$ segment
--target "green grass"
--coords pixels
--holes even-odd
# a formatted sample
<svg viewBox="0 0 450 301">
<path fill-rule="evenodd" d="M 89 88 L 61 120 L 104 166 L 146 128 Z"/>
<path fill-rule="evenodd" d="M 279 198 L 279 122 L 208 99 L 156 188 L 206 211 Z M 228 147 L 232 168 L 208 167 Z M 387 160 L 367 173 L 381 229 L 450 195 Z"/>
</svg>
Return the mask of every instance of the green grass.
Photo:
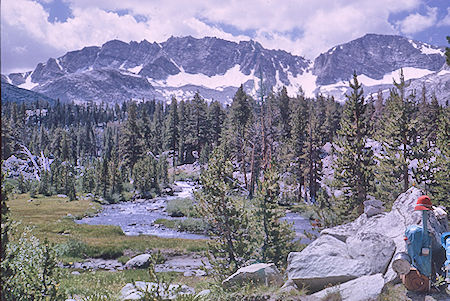
<svg viewBox="0 0 450 301">
<path fill-rule="evenodd" d="M 95 271 L 83 272 L 78 275 L 70 274 L 71 270 L 64 270 L 64 275 L 61 279 L 60 288 L 65 291 L 68 295 L 72 296 L 76 295 L 83 296 L 87 296 L 95 294 L 95 293 L 105 295 L 112 299 L 116 298 L 120 295 L 120 290 L 128 283 L 135 281 L 148 281 L 148 271 L 145 269 L 141 270 L 127 270 L 114 272 L 104 271 Z"/>
<path fill-rule="evenodd" d="M 171 238 L 162 238 L 154 236 L 140 235 L 142 236 L 125 236 L 120 227 L 116 226 L 96 225 L 76 224 L 72 218 L 66 215 L 70 214 L 74 217 L 79 217 L 94 214 L 102 207 L 98 204 L 87 200 L 81 200 L 69 202 L 65 199 L 56 197 L 46 197 L 40 196 L 33 198 L 34 202 L 27 202 L 31 197 L 27 194 L 21 194 L 19 195 L 12 195 L 7 203 L 10 209 L 12 220 L 21 221 L 23 226 L 30 226 L 34 228 L 33 232 L 40 239 L 46 238 L 51 242 L 59 244 L 66 243 L 69 239 L 78 240 L 87 245 L 89 249 L 87 256 L 111 258 L 117 258 L 123 255 L 124 250 L 131 250 L 135 252 L 144 252 L 154 250 L 165 250 L 169 249 L 182 253 L 206 250 L 207 244 L 206 240 L 194 240 Z"/>
</svg>

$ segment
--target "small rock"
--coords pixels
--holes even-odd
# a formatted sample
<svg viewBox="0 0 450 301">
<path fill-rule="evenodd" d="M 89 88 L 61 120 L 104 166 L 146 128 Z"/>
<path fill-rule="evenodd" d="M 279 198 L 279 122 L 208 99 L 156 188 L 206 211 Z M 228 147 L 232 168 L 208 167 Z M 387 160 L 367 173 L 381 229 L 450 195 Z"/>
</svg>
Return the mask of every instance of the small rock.
<svg viewBox="0 0 450 301">
<path fill-rule="evenodd" d="M 72 275 L 80 275 L 80 272 L 76 271 L 71 272 Z"/>
<path fill-rule="evenodd" d="M 150 262 L 149 261 L 151 257 L 151 255 L 149 254 L 143 254 L 136 256 L 131 259 L 125 264 L 125 268 L 131 269 L 134 268 L 146 268 L 148 267 Z"/>
<path fill-rule="evenodd" d="M 30 199 L 26 202 L 33 202 L 35 200 L 32 199 Z"/>
<path fill-rule="evenodd" d="M 290 279 L 288 279 L 284 285 L 280 288 L 280 292 L 285 293 L 289 293 L 289 292 L 298 290 L 298 288 L 294 281 Z"/>
<path fill-rule="evenodd" d="M 273 284 L 282 286 L 283 281 L 282 276 L 276 267 L 273 263 L 257 263 L 241 268 L 222 282 L 223 285 L 227 286 L 232 285 L 238 283 L 248 282 L 261 283 L 266 285 Z"/>
<path fill-rule="evenodd" d="M 369 217 L 371 217 L 375 215 L 380 214 L 384 212 L 384 210 L 383 208 L 379 208 L 372 206 L 368 206 L 364 208 L 364 213 Z"/>
<path fill-rule="evenodd" d="M 191 277 L 195 275 L 194 271 L 190 270 L 186 271 L 185 271 L 183 275 L 185 277 Z"/>
<path fill-rule="evenodd" d="M 58 194 L 57 197 L 62 198 L 68 198 L 68 196 L 64 194 Z"/>
<path fill-rule="evenodd" d="M 208 274 L 203 270 L 195 270 L 194 273 L 195 271 L 195 276 L 200 276 L 198 277 L 205 276 Z"/>
<path fill-rule="evenodd" d="M 200 291 L 195 297 L 195 299 L 199 299 L 203 298 L 203 299 L 207 297 L 211 292 L 211 290 L 207 289 Z"/>
</svg>

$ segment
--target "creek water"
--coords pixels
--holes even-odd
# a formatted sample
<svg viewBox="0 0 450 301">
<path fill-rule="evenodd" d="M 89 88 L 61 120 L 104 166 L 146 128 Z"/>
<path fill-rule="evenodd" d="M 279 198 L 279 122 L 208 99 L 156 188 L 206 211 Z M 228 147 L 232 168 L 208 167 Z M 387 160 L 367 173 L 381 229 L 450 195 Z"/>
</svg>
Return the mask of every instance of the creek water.
<svg viewBox="0 0 450 301">
<path fill-rule="evenodd" d="M 125 235 L 135 236 L 138 235 L 152 235 L 160 237 L 169 238 L 198 239 L 207 239 L 207 235 L 202 235 L 185 232 L 181 232 L 163 227 L 154 223 L 158 218 L 178 220 L 183 218 L 170 217 L 165 211 L 167 201 L 178 198 L 191 198 L 196 183 L 185 181 L 177 181 L 174 183 L 175 191 L 174 196 L 163 196 L 148 200 L 138 200 L 127 202 L 122 202 L 115 204 L 104 205 L 101 211 L 93 217 L 86 217 L 76 221 L 79 224 L 102 225 L 113 225 L 120 226 Z M 296 233 L 296 238 L 305 243 L 310 242 L 304 235 L 304 231 L 313 232 L 312 228 L 308 220 L 298 214 L 289 212 L 284 219 L 293 224 L 293 228 Z"/>
</svg>

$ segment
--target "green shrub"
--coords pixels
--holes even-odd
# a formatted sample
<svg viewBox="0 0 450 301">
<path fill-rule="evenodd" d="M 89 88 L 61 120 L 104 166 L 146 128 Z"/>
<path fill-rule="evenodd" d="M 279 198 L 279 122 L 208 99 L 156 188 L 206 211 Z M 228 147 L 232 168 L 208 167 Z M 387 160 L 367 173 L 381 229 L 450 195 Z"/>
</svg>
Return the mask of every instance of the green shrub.
<svg viewBox="0 0 450 301">
<path fill-rule="evenodd" d="M 191 217 L 198 217 L 198 213 L 195 208 L 195 205 L 193 200 L 189 198 L 176 198 L 178 199 L 169 200 L 167 204 L 166 209 L 167 213 L 172 217 L 184 217 L 182 216 Z"/>
<path fill-rule="evenodd" d="M 183 232 L 198 233 L 202 234 L 207 232 L 208 228 L 207 224 L 201 219 L 197 218 L 187 218 L 182 220 L 178 221 L 177 229 Z"/>
<path fill-rule="evenodd" d="M 70 238 L 65 242 L 58 245 L 57 249 L 60 256 L 70 257 L 85 258 L 94 258 L 115 259 L 123 256 L 123 250 L 118 246 L 108 246 L 104 247 L 94 246 L 90 246 L 86 244 L 82 241 L 77 239 Z"/>
<path fill-rule="evenodd" d="M 55 248 L 46 241 L 42 243 L 36 237 L 32 235 L 29 229 L 25 229 L 23 233 L 16 233 L 16 237 L 9 242 L 6 249 L 6 258 L 1 263 L 3 272 L 7 270 L 11 272 L 6 275 L 2 275 L 2 299 L 7 301 L 12 300 L 16 301 L 27 300 L 65 300 L 65 296 L 59 289 L 59 284 L 60 274 L 57 265 L 57 260 Z"/>
<path fill-rule="evenodd" d="M 173 219 L 159 219 L 155 220 L 154 224 L 160 224 L 167 228 L 177 230 L 177 231 L 195 233 L 202 234 L 207 232 L 208 228 L 208 226 L 202 219 L 198 218 L 186 218 L 184 219 L 177 220 Z"/>
<path fill-rule="evenodd" d="M 57 246 L 57 250 L 60 256 L 73 257 L 85 257 L 88 252 L 89 247 L 82 241 L 77 239 L 71 238 L 70 237 L 67 241 Z"/>
</svg>

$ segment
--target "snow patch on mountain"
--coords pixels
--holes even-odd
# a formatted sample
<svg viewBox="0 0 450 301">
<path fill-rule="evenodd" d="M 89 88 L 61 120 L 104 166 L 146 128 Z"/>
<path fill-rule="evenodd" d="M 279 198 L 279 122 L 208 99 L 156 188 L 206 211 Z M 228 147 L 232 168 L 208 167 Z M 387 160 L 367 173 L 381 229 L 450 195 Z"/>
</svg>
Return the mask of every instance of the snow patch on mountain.
<svg viewBox="0 0 450 301">
<path fill-rule="evenodd" d="M 444 56 L 444 54 L 445 54 L 443 50 L 435 46 L 430 45 L 425 43 L 420 43 L 420 45 L 416 43 L 416 42 L 412 40 L 408 40 L 411 44 L 414 47 L 419 50 L 424 54 L 430 55 L 431 54 L 438 54 Z"/>
<path fill-rule="evenodd" d="M 365 86 L 371 86 L 388 84 L 392 84 L 394 80 L 399 83 L 400 78 L 400 74 L 402 69 L 398 69 L 390 73 L 385 74 L 383 78 L 379 80 L 374 79 L 369 77 L 364 74 L 358 76 L 358 80 Z M 406 81 L 407 80 L 419 78 L 433 73 L 435 72 L 429 70 L 411 67 L 403 67 L 403 73 Z"/>
<path fill-rule="evenodd" d="M 160 86 L 179 87 L 189 85 L 193 85 L 200 86 L 212 89 L 220 90 L 227 86 L 238 87 L 249 80 L 256 80 L 256 78 L 253 71 L 250 75 L 246 75 L 240 71 L 240 67 L 237 63 L 235 66 L 226 71 L 226 73 L 222 75 L 207 76 L 207 75 L 200 73 L 194 74 L 188 73 L 184 71 L 179 73 L 175 75 L 170 75 L 166 80 L 158 81 L 154 81 L 152 83 Z"/>
<path fill-rule="evenodd" d="M 288 72 L 288 80 L 290 81 L 291 85 L 288 86 L 287 89 L 289 95 L 295 95 L 299 92 L 299 88 L 302 88 L 303 92 L 304 92 L 306 97 L 314 97 L 316 88 L 317 88 L 316 83 L 317 76 L 312 74 L 312 70 L 308 70 L 308 71 L 303 73 L 302 75 L 298 74 L 297 76 L 293 76 L 291 72 Z"/>
<path fill-rule="evenodd" d="M 63 70 L 63 68 L 60 63 L 59 59 L 57 59 L 59 58 L 55 59 L 55 61 L 57 65 L 60 70 Z"/>
<path fill-rule="evenodd" d="M 449 74 L 450 72 L 449 70 L 442 70 L 436 74 L 439 76 L 442 76 L 446 74 Z"/>
<path fill-rule="evenodd" d="M 30 90 L 39 85 L 38 83 L 33 83 L 32 81 L 31 74 L 26 77 L 25 83 L 22 84 L 17 87 L 25 89 Z"/>
<path fill-rule="evenodd" d="M 127 70 L 132 73 L 137 74 L 140 72 L 143 67 L 143 64 L 130 68 L 127 69 Z"/>
</svg>

